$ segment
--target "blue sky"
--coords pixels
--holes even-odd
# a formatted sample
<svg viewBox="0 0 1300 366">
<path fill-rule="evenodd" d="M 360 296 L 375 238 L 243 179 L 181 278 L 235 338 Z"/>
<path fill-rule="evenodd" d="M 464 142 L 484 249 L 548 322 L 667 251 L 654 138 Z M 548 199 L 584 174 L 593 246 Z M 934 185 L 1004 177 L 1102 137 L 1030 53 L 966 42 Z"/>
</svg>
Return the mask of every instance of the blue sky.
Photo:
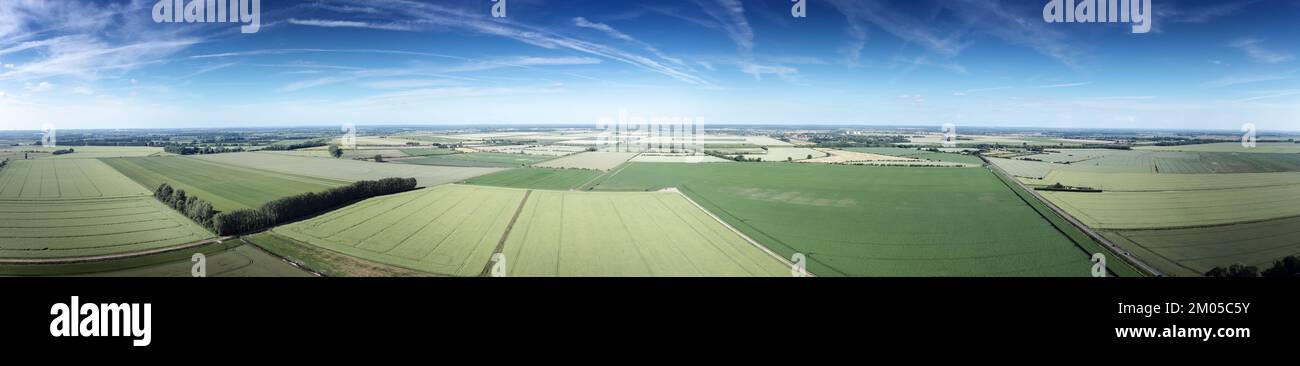
<svg viewBox="0 0 1300 366">
<path fill-rule="evenodd" d="M 807 18 L 792 18 L 788 0 L 582 1 L 508 0 L 506 18 L 492 18 L 490 0 L 403 1 L 379 0 L 262 1 L 260 31 L 245 35 L 232 23 L 154 23 L 151 13 L 156 1 L 5 0 L 0 3 L 0 130 L 35 130 L 49 122 L 63 129 L 322 125 L 337 124 L 594 123 L 624 110 L 635 116 L 699 117 L 708 123 L 827 123 L 932 125 L 1234 129 L 1249 121 L 1263 130 L 1300 130 L 1300 0 L 1218 1 L 1153 0 L 1153 29 L 1147 34 L 1132 33 L 1130 24 L 1048 23 L 1041 17 L 1046 0 L 1006 1 L 951 0 L 919 1 L 807 0 Z"/>
</svg>

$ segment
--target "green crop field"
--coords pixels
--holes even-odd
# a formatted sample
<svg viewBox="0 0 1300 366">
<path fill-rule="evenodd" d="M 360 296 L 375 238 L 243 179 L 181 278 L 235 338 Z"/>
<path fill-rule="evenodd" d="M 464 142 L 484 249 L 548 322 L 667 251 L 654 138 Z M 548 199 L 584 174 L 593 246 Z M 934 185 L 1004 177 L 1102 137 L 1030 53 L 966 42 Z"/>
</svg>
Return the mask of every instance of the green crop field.
<svg viewBox="0 0 1300 366">
<path fill-rule="evenodd" d="M 1139 150 L 1162 151 L 1205 152 L 1226 152 L 1249 153 L 1272 153 L 1295 154 L 1300 153 L 1300 144 L 1287 142 L 1259 142 L 1253 147 L 1243 147 L 1240 142 L 1227 142 L 1221 143 L 1169 146 L 1150 146 L 1138 147 Z"/>
<path fill-rule="evenodd" d="M 1046 185 L 1058 183 L 1071 186 L 1091 187 L 1111 191 L 1133 192 L 1218 190 L 1287 185 L 1300 185 L 1300 172 L 1218 174 L 1146 174 L 1124 173 L 1094 173 L 1067 171 L 1053 171 L 1040 181 L 1035 183 Z"/>
<path fill-rule="evenodd" d="M 521 168 L 477 177 L 469 179 L 464 183 L 479 185 L 518 188 L 523 188 L 557 190 L 564 190 L 575 189 L 600 175 L 600 171 L 590 170 L 568 169 Z"/>
<path fill-rule="evenodd" d="M 208 201 L 219 211 L 258 207 L 268 201 L 307 192 L 316 192 L 343 185 L 347 182 L 272 172 L 265 170 L 252 169 L 193 158 L 192 157 L 169 157 L 116 158 L 102 160 L 145 187 L 155 187 L 164 182 L 178 189 L 184 189 L 187 193 Z"/>
<path fill-rule="evenodd" d="M 1217 266 L 1225 267 L 1237 263 L 1265 268 L 1270 267 L 1274 260 L 1290 255 L 1300 255 L 1300 222 L 1300 216 L 1282 219 L 1220 226 L 1165 230 L 1131 230 L 1106 232 L 1105 236 L 1168 274 L 1184 276 L 1198 276 Z"/>
<path fill-rule="evenodd" d="M 308 220 L 273 229 L 273 235 L 371 261 L 442 275 L 475 276 L 482 274 L 504 236 L 508 273 L 521 276 L 640 275 L 716 275 L 789 274 L 789 269 L 738 236 L 674 193 L 604 193 L 541 191 L 462 185 L 448 185 L 372 199 Z M 518 222 L 507 234 L 507 227 L 518 211 Z"/>
<path fill-rule="evenodd" d="M 481 152 L 481 153 L 450 154 L 430 156 L 400 160 L 399 162 L 407 164 L 460 167 L 519 167 L 556 158 L 553 156 Z"/>
<path fill-rule="evenodd" d="M 1089 226 L 1098 229 L 1128 229 L 1173 228 L 1218 225 L 1278 218 L 1300 215 L 1300 185 L 1274 186 L 1212 190 L 1141 192 L 1113 192 L 1091 193 L 1069 192 L 1041 192 L 1045 197 Z"/>
<path fill-rule="evenodd" d="M 501 252 L 506 255 L 510 276 L 790 276 L 790 267 L 731 231 L 677 193 L 665 192 L 577 192 L 533 191 L 524 206 Z"/>
<path fill-rule="evenodd" d="M 803 252 L 809 259 L 809 270 L 817 275 L 892 276 L 1086 276 L 1091 265 L 1086 254 L 986 169 L 956 169 L 844 166 L 811 164 L 754 163 L 738 164 L 672 164 L 634 163 L 595 185 L 597 190 L 652 190 L 675 186 L 735 227 L 784 257 Z"/>
<path fill-rule="evenodd" d="M 485 187 L 445 185 L 400 194 L 370 199 L 314 218 L 273 229 L 275 234 L 361 258 L 431 273 L 461 276 L 474 276 L 481 273 L 524 195 L 524 191 Z"/>
<path fill-rule="evenodd" d="M 1039 161 L 994 158 L 990 160 L 1015 176 L 1040 179 L 1053 171 L 1067 171 L 1101 173 L 1137 173 L 1182 174 L 1290 172 L 1300 171 L 1300 154 L 1157 151 L 1121 150 L 1072 150 L 1064 149 L 1057 152 L 1024 156 L 1023 159 L 1035 159 Z"/>
<path fill-rule="evenodd" d="M 400 149 L 401 152 L 409 156 L 427 156 L 448 155 L 456 154 L 460 153 L 453 149 L 441 148 L 420 148 L 416 149 Z"/>
<path fill-rule="evenodd" d="M 165 247 L 210 238 L 212 234 L 154 199 L 150 192 L 98 160 L 90 159 L 43 159 L 14 161 L 0 171 L 0 230 L 0 258 L 47 258 L 104 255 Z"/>
<path fill-rule="evenodd" d="M 615 168 L 631 159 L 637 155 L 637 153 L 618 152 L 582 152 L 535 164 L 533 165 L 537 167 L 568 169 L 580 169 L 609 170 Z"/>
<path fill-rule="evenodd" d="M 108 146 L 59 146 L 55 147 L 26 146 L 19 148 L 12 148 L 23 151 L 40 151 L 48 153 L 57 150 L 73 149 L 74 153 L 58 155 L 46 154 L 32 154 L 31 158 L 74 159 L 88 159 L 118 157 L 136 157 L 156 155 L 171 155 L 164 153 L 162 147 L 149 147 L 127 146 L 122 147 Z M 17 155 L 21 158 L 21 152 Z"/>
<path fill-rule="evenodd" d="M 304 277 L 313 275 L 251 245 L 244 245 L 236 240 L 224 243 L 211 244 L 198 247 L 127 258 L 70 263 L 31 265 L 0 265 L 0 276 L 83 276 L 106 277 L 192 277 L 192 254 L 201 253 L 206 256 L 206 276 L 211 277 Z"/>
<path fill-rule="evenodd" d="M 416 178 L 419 186 L 431 186 L 460 181 L 477 176 L 501 171 L 497 168 L 424 166 L 409 164 L 367 162 L 345 159 L 306 157 L 263 153 L 228 153 L 199 156 L 198 159 L 232 165 L 295 175 L 350 182 L 362 180 L 375 180 L 393 177 L 405 178 L 410 177 Z"/>
<path fill-rule="evenodd" d="M 959 153 L 935 152 L 921 150 L 902 148 L 846 148 L 842 150 L 893 156 L 936 161 L 949 162 L 977 165 L 982 165 L 983 161 L 979 157 L 971 155 L 963 155 Z"/>
</svg>

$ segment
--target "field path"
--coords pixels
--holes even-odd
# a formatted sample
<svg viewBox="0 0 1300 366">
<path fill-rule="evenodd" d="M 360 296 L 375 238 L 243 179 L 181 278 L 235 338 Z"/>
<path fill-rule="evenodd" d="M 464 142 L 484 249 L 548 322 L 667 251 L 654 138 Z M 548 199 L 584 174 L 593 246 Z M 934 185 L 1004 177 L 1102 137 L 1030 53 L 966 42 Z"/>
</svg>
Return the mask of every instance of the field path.
<svg viewBox="0 0 1300 366">
<path fill-rule="evenodd" d="M 1009 184 L 1016 184 L 1057 214 L 1091 238 L 1104 245 L 1109 251 L 1122 257 L 1130 263 L 1138 267 L 1142 270 L 1155 276 L 1163 277 L 1165 275 L 1161 271 L 1145 263 L 1079 221 L 1074 217 L 1058 207 L 1055 204 L 1043 197 L 1034 190 L 1025 186 L 1025 185 L 995 164 L 986 160 L 987 165 L 994 173 L 1003 177 L 1003 180 Z"/>
<path fill-rule="evenodd" d="M 672 192 L 681 196 L 697 208 L 709 216 L 732 232 L 739 236 L 749 243 L 776 259 L 783 264 L 793 269 L 795 265 L 785 258 L 772 251 L 735 228 L 714 214 L 674 187 L 670 188 L 666 188 L 660 191 L 667 192 Z M 816 277 L 813 273 L 805 271 L 807 277 Z"/>
<path fill-rule="evenodd" d="M 508 236 L 512 230 L 533 190 L 526 190 L 524 196 L 521 200 L 512 217 L 500 238 L 495 248 L 492 253 L 493 257 L 502 252 L 505 246 Z M 490 276 L 492 268 L 496 262 L 490 259 L 481 272 L 480 276 L 485 277 Z"/>
<path fill-rule="evenodd" d="M 125 253 L 118 253 L 94 256 L 72 257 L 50 258 L 0 258 L 0 265 L 17 264 L 21 265 L 36 264 L 64 264 L 90 262 L 120 259 L 131 258 L 187 249 L 225 241 L 235 238 L 235 235 L 208 239 L 172 246 Z"/>
</svg>

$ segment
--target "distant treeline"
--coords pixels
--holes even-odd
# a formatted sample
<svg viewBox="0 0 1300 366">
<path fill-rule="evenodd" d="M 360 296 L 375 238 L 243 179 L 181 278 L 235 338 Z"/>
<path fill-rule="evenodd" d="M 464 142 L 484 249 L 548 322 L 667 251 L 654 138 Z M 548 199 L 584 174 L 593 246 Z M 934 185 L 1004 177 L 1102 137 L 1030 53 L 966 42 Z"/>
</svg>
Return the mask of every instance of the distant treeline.
<svg viewBox="0 0 1300 366">
<path fill-rule="evenodd" d="M 270 201 L 255 209 L 245 209 L 219 213 L 212 217 L 212 229 L 220 235 L 230 235 L 248 233 L 271 227 L 275 225 L 303 218 L 360 200 L 378 196 L 400 193 L 414 189 L 417 184 L 415 178 L 387 178 L 376 181 L 359 181 L 347 186 L 333 188 L 322 192 L 311 192 Z"/>
<path fill-rule="evenodd" d="M 1240 264 L 1234 264 L 1228 267 L 1216 267 L 1205 273 L 1206 277 L 1238 277 L 1300 277 L 1300 258 L 1293 256 L 1288 256 L 1274 262 L 1274 265 L 1270 268 L 1265 270 L 1261 273 L 1257 267 L 1253 266 L 1247 266 Z"/>
<path fill-rule="evenodd" d="M 279 143 L 270 145 L 265 148 L 267 150 L 292 150 L 315 147 L 325 146 L 327 145 L 327 141 L 323 139 L 318 139 L 314 140 L 310 140 L 291 143 L 283 144 Z"/>
<path fill-rule="evenodd" d="M 60 155 L 73 153 L 76 151 L 72 148 L 68 148 L 70 149 L 63 149 L 52 151 L 51 154 L 56 155 Z"/>
<path fill-rule="evenodd" d="M 221 146 L 217 147 L 208 146 L 206 147 L 183 145 L 168 145 L 164 147 L 164 152 L 182 155 L 211 154 L 238 152 L 246 151 L 241 147 L 225 147 Z"/>
</svg>

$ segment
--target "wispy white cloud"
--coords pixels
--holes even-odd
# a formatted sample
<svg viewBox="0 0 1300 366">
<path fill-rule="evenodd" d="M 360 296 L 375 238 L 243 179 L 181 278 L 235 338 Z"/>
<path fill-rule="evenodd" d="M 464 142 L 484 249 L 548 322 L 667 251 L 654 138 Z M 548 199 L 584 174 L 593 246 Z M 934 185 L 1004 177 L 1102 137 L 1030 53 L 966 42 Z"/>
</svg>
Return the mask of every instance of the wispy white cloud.
<svg viewBox="0 0 1300 366">
<path fill-rule="evenodd" d="M 375 0 L 371 1 L 349 0 L 323 1 L 334 5 L 342 4 L 368 7 L 376 10 L 387 18 L 404 20 L 413 23 L 429 25 L 430 29 L 442 30 L 446 29 L 463 30 L 489 35 L 503 37 L 546 49 L 564 49 L 625 63 L 641 69 L 657 73 L 688 83 L 698 85 L 709 85 L 709 82 L 676 65 L 668 65 L 648 57 L 613 46 L 576 39 L 558 34 L 549 29 L 516 22 L 512 18 L 500 19 L 488 18 L 484 13 L 467 11 L 437 3 L 424 3 L 401 0 Z"/>
<path fill-rule="evenodd" d="M 1237 85 L 1273 81 L 1290 80 L 1296 78 L 1296 70 L 1283 73 L 1257 74 L 1239 75 L 1231 75 L 1222 77 L 1203 84 L 1202 86 L 1206 88 L 1218 88 Z"/>
<path fill-rule="evenodd" d="M 550 57 L 521 56 L 517 57 L 502 58 L 487 60 L 470 60 L 461 65 L 442 70 L 445 72 L 468 72 L 489 70 L 506 67 L 560 66 L 583 65 L 591 65 L 603 63 L 600 59 L 589 57 Z"/>
<path fill-rule="evenodd" d="M 1070 83 L 1065 83 L 1042 85 L 1036 86 L 1033 88 L 1064 88 L 1073 87 L 1084 86 L 1092 84 L 1092 82 L 1074 82 Z"/>
<path fill-rule="evenodd" d="M 718 22 L 729 38 L 736 44 L 739 51 L 743 54 L 750 52 L 754 49 L 754 34 L 745 14 L 744 4 L 739 0 L 697 0 L 703 10 L 708 15 Z"/>
<path fill-rule="evenodd" d="M 301 19 L 291 18 L 286 21 L 290 24 L 305 26 L 309 26 L 331 28 L 360 28 L 384 30 L 399 31 L 414 31 L 419 29 L 411 24 L 391 23 L 376 23 L 359 21 L 337 20 L 309 19 Z"/>
<path fill-rule="evenodd" d="M 1241 99 L 1233 101 L 1239 103 L 1244 103 L 1268 99 L 1284 97 L 1296 95 L 1300 95 L 1300 89 L 1292 89 L 1288 90 L 1269 91 L 1262 95 Z"/>
<path fill-rule="evenodd" d="M 145 0 L 104 3 L 88 1 L 37 1 L 19 0 L 0 2 L 0 51 L 0 55 L 17 55 L 25 61 L 15 65 L 7 64 L 0 74 L 0 80 L 29 80 L 56 77 L 70 77 L 88 80 L 117 77 L 143 66 L 167 62 L 167 58 L 184 49 L 202 41 L 203 37 L 189 36 L 187 32 L 199 32 L 201 27 L 159 27 L 146 16 L 153 3 Z"/>
<path fill-rule="evenodd" d="M 684 65 L 684 62 L 679 58 L 669 56 L 665 54 L 656 47 L 631 36 L 608 25 L 608 24 L 590 21 L 583 17 L 577 17 L 573 19 L 575 26 L 579 27 L 592 29 L 600 31 L 612 38 L 636 44 L 650 52 L 661 59 L 669 61 L 679 65 Z"/>
<path fill-rule="evenodd" d="M 29 82 L 24 84 L 25 90 L 31 93 L 38 93 L 47 92 L 53 90 L 55 86 L 54 84 L 47 82 L 43 81 L 35 84 Z"/>
<path fill-rule="evenodd" d="M 1293 60 L 1294 56 L 1290 54 L 1274 51 L 1267 49 L 1262 45 L 1263 40 L 1251 37 L 1246 37 L 1234 41 L 1229 44 L 1230 47 L 1244 51 L 1253 61 L 1261 63 L 1273 64 L 1285 62 Z"/>
</svg>

